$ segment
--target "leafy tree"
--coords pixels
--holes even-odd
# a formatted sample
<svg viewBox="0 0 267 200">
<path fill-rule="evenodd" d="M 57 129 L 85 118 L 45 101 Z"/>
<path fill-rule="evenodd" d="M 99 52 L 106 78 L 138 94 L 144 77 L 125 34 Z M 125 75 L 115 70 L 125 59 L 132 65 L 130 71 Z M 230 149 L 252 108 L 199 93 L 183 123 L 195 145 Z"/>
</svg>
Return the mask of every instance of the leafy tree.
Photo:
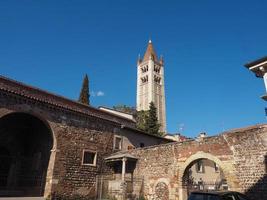
<svg viewBox="0 0 267 200">
<path fill-rule="evenodd" d="M 113 106 L 113 109 L 119 111 L 127 113 L 133 115 L 136 121 L 136 125 L 138 129 L 142 130 L 150 134 L 159 135 L 157 136 L 162 136 L 162 134 L 163 133 L 159 132 L 160 125 L 158 122 L 157 113 L 157 109 L 154 104 L 155 103 L 151 102 L 149 108 L 149 110 L 145 111 L 144 110 L 138 111 L 133 107 L 128 106 L 124 105 L 119 105 Z"/>
<path fill-rule="evenodd" d="M 86 74 L 83 80 L 83 82 L 79 98 L 78 102 L 79 100 L 79 102 L 87 105 L 91 105 L 90 104 L 89 96 L 90 98 L 89 89 L 89 80 L 87 74 Z"/>
<path fill-rule="evenodd" d="M 136 110 L 135 107 L 131 107 L 126 105 L 117 105 L 112 107 L 114 108 L 112 109 L 119 111 L 134 115 L 136 114 Z"/>
<path fill-rule="evenodd" d="M 158 122 L 157 113 L 157 109 L 152 101 L 149 106 L 148 115 L 146 117 L 145 127 L 145 131 L 149 133 L 150 134 L 159 135 L 160 137 L 161 133 L 159 132 L 160 124 Z"/>
</svg>

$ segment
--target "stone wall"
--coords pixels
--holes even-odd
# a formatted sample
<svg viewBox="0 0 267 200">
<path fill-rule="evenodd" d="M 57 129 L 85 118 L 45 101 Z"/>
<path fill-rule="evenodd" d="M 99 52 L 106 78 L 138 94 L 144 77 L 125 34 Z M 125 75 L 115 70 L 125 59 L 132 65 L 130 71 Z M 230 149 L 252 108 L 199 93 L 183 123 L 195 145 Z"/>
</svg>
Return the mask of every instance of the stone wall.
<svg viewBox="0 0 267 200">
<path fill-rule="evenodd" d="M 24 101 L 19 102 L 18 99 L 11 96 L 2 96 L 0 103 L 0 117 L 5 116 L 10 113 L 22 112 L 30 114 L 44 120 L 51 129 L 53 134 L 54 141 L 53 148 L 51 152 L 50 161 L 47 174 L 47 180 L 45 190 L 45 196 L 52 194 L 59 198 L 75 196 L 79 196 L 91 197 L 95 196 L 95 187 L 96 175 L 102 173 L 110 171 L 103 163 L 103 157 L 110 155 L 113 151 L 113 130 L 120 127 L 119 125 L 96 118 L 75 113 L 69 112 L 64 112 L 56 107 L 47 107 L 41 104 L 37 104 L 33 101 L 28 100 L 27 105 Z M 96 166 L 92 166 L 82 165 L 83 149 L 95 151 L 97 152 L 97 162 Z"/>
<path fill-rule="evenodd" d="M 168 191 L 169 199 L 176 199 L 183 200 L 187 198 L 186 184 L 183 179 L 185 170 L 195 161 L 199 159 L 208 159 L 213 161 L 219 165 L 223 171 L 227 180 L 230 190 L 239 191 L 245 193 L 254 200 L 266 198 L 267 192 L 266 170 L 267 140 L 267 125 L 259 125 L 255 126 L 226 132 L 217 136 L 204 138 L 198 141 L 190 141 L 166 144 L 140 149 L 131 150 L 129 153 L 139 158 L 134 173 L 135 176 L 144 176 L 145 184 L 144 190 L 145 196 L 149 199 L 159 198 L 157 188 L 168 187 Z"/>
<path fill-rule="evenodd" d="M 132 136 L 136 131 L 134 127 L 135 125 L 131 120 L 116 116 L 89 106 L 86 106 L 59 96 L 7 79 L 0 76 L 0 119 L 5 116 L 12 113 L 26 113 L 40 119 L 51 131 L 53 139 L 53 146 L 50 157 L 47 173 L 44 196 L 51 195 L 59 199 L 64 197 L 81 196 L 88 198 L 95 196 L 96 180 L 96 175 L 110 173 L 110 169 L 103 163 L 103 158 L 114 152 L 113 147 L 113 142 L 114 134 L 123 134 L 126 138 L 128 134 Z M 82 165 L 83 150 L 88 150 L 97 152 L 97 157 L 96 166 Z M 152 144 L 157 144 L 161 141 L 166 142 L 166 139 L 151 136 L 138 132 L 135 139 L 134 145 L 145 138 Z M 0 135 L 4 131 L 0 128 Z"/>
<path fill-rule="evenodd" d="M 267 136 L 267 126 L 262 126 L 258 125 L 260 126 L 255 126 L 248 129 L 241 129 L 237 130 L 233 133 L 228 133 L 224 135 L 225 138 L 229 144 L 233 153 L 234 163 L 234 170 L 237 175 L 240 182 L 241 191 L 246 193 L 254 199 L 267 199 Z"/>
<path fill-rule="evenodd" d="M 55 125 L 57 136 L 57 153 L 55 161 L 55 166 L 53 175 L 53 179 L 58 183 L 52 187 L 52 192 L 64 196 L 78 195 L 91 197 L 95 197 L 95 192 L 96 174 L 106 173 L 108 169 L 107 170 L 103 164 L 103 158 L 111 153 L 113 149 L 113 135 L 112 130 L 107 130 L 113 127 L 112 126 L 108 128 L 103 126 L 103 130 L 94 130 L 90 129 L 88 125 L 84 124 L 83 126 L 75 126 L 75 124 L 71 124 L 67 125 Z M 82 165 L 83 150 L 89 150 L 97 152 L 97 157 L 96 166 Z"/>
</svg>

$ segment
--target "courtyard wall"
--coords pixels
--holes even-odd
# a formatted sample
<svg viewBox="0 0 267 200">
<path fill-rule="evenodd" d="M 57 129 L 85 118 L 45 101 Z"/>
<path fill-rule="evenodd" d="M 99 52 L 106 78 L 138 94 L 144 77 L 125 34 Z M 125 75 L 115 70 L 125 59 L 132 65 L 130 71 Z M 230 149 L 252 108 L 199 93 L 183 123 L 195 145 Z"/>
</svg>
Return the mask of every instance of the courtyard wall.
<svg viewBox="0 0 267 200">
<path fill-rule="evenodd" d="M 245 193 L 254 200 L 261 199 L 267 199 L 266 163 L 267 147 L 267 125 L 258 125 L 240 129 L 238 129 L 223 133 L 217 136 L 209 137 L 198 140 L 194 140 L 183 142 L 179 142 L 154 146 L 155 147 L 140 148 L 128 152 L 139 158 L 134 173 L 135 176 L 144 176 L 144 194 L 149 199 L 159 198 L 159 194 L 166 194 L 165 197 L 160 196 L 160 199 L 176 199 L 183 200 L 187 198 L 186 188 L 186 184 L 183 178 L 185 172 L 191 163 L 199 159 L 208 159 L 213 161 L 220 166 L 224 173 L 230 190 L 238 191 Z M 167 188 L 169 192 L 164 192 Z"/>
<path fill-rule="evenodd" d="M 25 113 L 33 116 L 41 120 L 51 131 L 53 139 L 53 148 L 52 148 L 47 172 L 44 196 L 46 197 L 51 196 L 58 199 L 71 198 L 77 196 L 81 196 L 85 198 L 95 198 L 96 194 L 96 176 L 100 174 L 107 174 L 111 173 L 110 169 L 103 163 L 103 159 L 114 152 L 113 145 L 115 133 L 127 137 L 127 133 L 132 138 L 133 133 L 136 132 L 135 127 L 135 122 L 131 120 L 111 114 L 109 113 L 65 98 L 0 76 L 0 119 L 12 113 Z M 149 141 L 149 144 L 157 144 L 162 142 L 166 143 L 168 140 L 161 138 L 148 135 L 139 131 L 136 135 L 134 142 L 127 140 L 130 145 L 135 145 L 140 143 L 144 138 Z M 97 157 L 95 166 L 82 164 L 83 154 L 84 150 L 96 152 Z M 4 135 L 4 131 L 0 125 L 0 134 Z"/>
</svg>

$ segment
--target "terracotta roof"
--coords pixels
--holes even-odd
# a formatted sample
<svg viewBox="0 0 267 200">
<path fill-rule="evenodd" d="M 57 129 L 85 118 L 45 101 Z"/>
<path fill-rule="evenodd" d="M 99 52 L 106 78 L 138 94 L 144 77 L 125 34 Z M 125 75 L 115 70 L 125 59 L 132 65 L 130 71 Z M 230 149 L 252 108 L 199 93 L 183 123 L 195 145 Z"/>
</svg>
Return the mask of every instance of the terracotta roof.
<svg viewBox="0 0 267 200">
<path fill-rule="evenodd" d="M 151 134 L 143 131 L 137 128 L 128 126 L 123 127 L 122 125 L 121 129 L 122 128 L 135 131 L 135 133 L 138 133 L 147 135 L 162 139 L 163 140 L 167 142 L 173 142 L 173 140 L 166 138 L 165 138 L 161 136 Z"/>
<path fill-rule="evenodd" d="M 146 52 L 145 52 L 144 56 L 143 61 L 148 61 L 150 57 L 151 55 L 155 61 L 158 61 L 158 59 L 155 51 L 153 47 L 152 41 L 150 39 L 149 41 Z"/>
<path fill-rule="evenodd" d="M 162 137 L 150 134 L 142 131 L 136 128 L 136 123 L 135 121 L 119 115 L 113 114 L 107 111 L 101 110 L 97 108 L 92 107 L 64 97 L 59 95 L 54 94 L 44 90 L 42 90 L 36 87 L 30 86 L 25 84 L 5 77 L 0 74 L 0 90 L 23 97 L 44 103 L 45 104 L 52 105 L 65 110 L 76 112 L 90 116 L 96 117 L 105 120 L 121 125 L 121 129 L 122 128 L 130 129 L 136 132 L 134 133 L 147 135 L 152 137 L 161 138 L 162 140 L 169 141 Z"/>
<path fill-rule="evenodd" d="M 246 64 L 245 63 L 245 67 L 249 68 L 253 66 L 261 63 L 267 61 L 267 56 L 261 58 Z"/>
<path fill-rule="evenodd" d="M 62 96 L 54 94 L 38 88 L 30 86 L 25 84 L 5 77 L 0 75 L 0 90 L 4 91 L 24 97 L 47 104 L 48 104 L 64 109 L 80 113 L 87 115 L 92 116 L 106 120 L 132 127 L 135 127 L 135 122 L 127 118 L 110 113 L 78 102 L 73 100 L 68 99 Z"/>
</svg>

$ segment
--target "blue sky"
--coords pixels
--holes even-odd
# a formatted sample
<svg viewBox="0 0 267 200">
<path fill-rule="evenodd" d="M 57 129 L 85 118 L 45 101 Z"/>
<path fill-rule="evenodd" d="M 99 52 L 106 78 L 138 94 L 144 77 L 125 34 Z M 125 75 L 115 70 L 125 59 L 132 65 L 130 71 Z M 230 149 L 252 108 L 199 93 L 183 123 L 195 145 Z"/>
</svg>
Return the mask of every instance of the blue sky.
<svg viewBox="0 0 267 200">
<path fill-rule="evenodd" d="M 201 131 L 205 131 L 210 135 L 216 134 L 226 130 L 266 122 L 264 114 L 265 102 L 259 98 L 265 91 L 262 79 L 258 79 L 242 65 L 248 62 L 267 55 L 267 11 L 267 1 L 262 0 L 246 1 L 242 0 L 230 1 L 203 0 L 199 1 L 188 0 L 178 1 L 95 1 L 79 0 L 49 1 L 12 0 L 0 2 L 0 74 L 73 99 L 78 98 L 83 77 L 86 72 L 90 77 L 90 90 L 96 94 L 90 98 L 92 105 L 97 106 L 101 105 L 110 106 L 121 104 L 134 106 L 136 98 L 136 62 L 139 53 L 143 55 L 150 36 L 158 55 L 163 54 L 165 61 L 165 74 L 167 118 L 168 132 L 176 132 L 181 128 L 183 134 L 193 137 Z"/>
</svg>

